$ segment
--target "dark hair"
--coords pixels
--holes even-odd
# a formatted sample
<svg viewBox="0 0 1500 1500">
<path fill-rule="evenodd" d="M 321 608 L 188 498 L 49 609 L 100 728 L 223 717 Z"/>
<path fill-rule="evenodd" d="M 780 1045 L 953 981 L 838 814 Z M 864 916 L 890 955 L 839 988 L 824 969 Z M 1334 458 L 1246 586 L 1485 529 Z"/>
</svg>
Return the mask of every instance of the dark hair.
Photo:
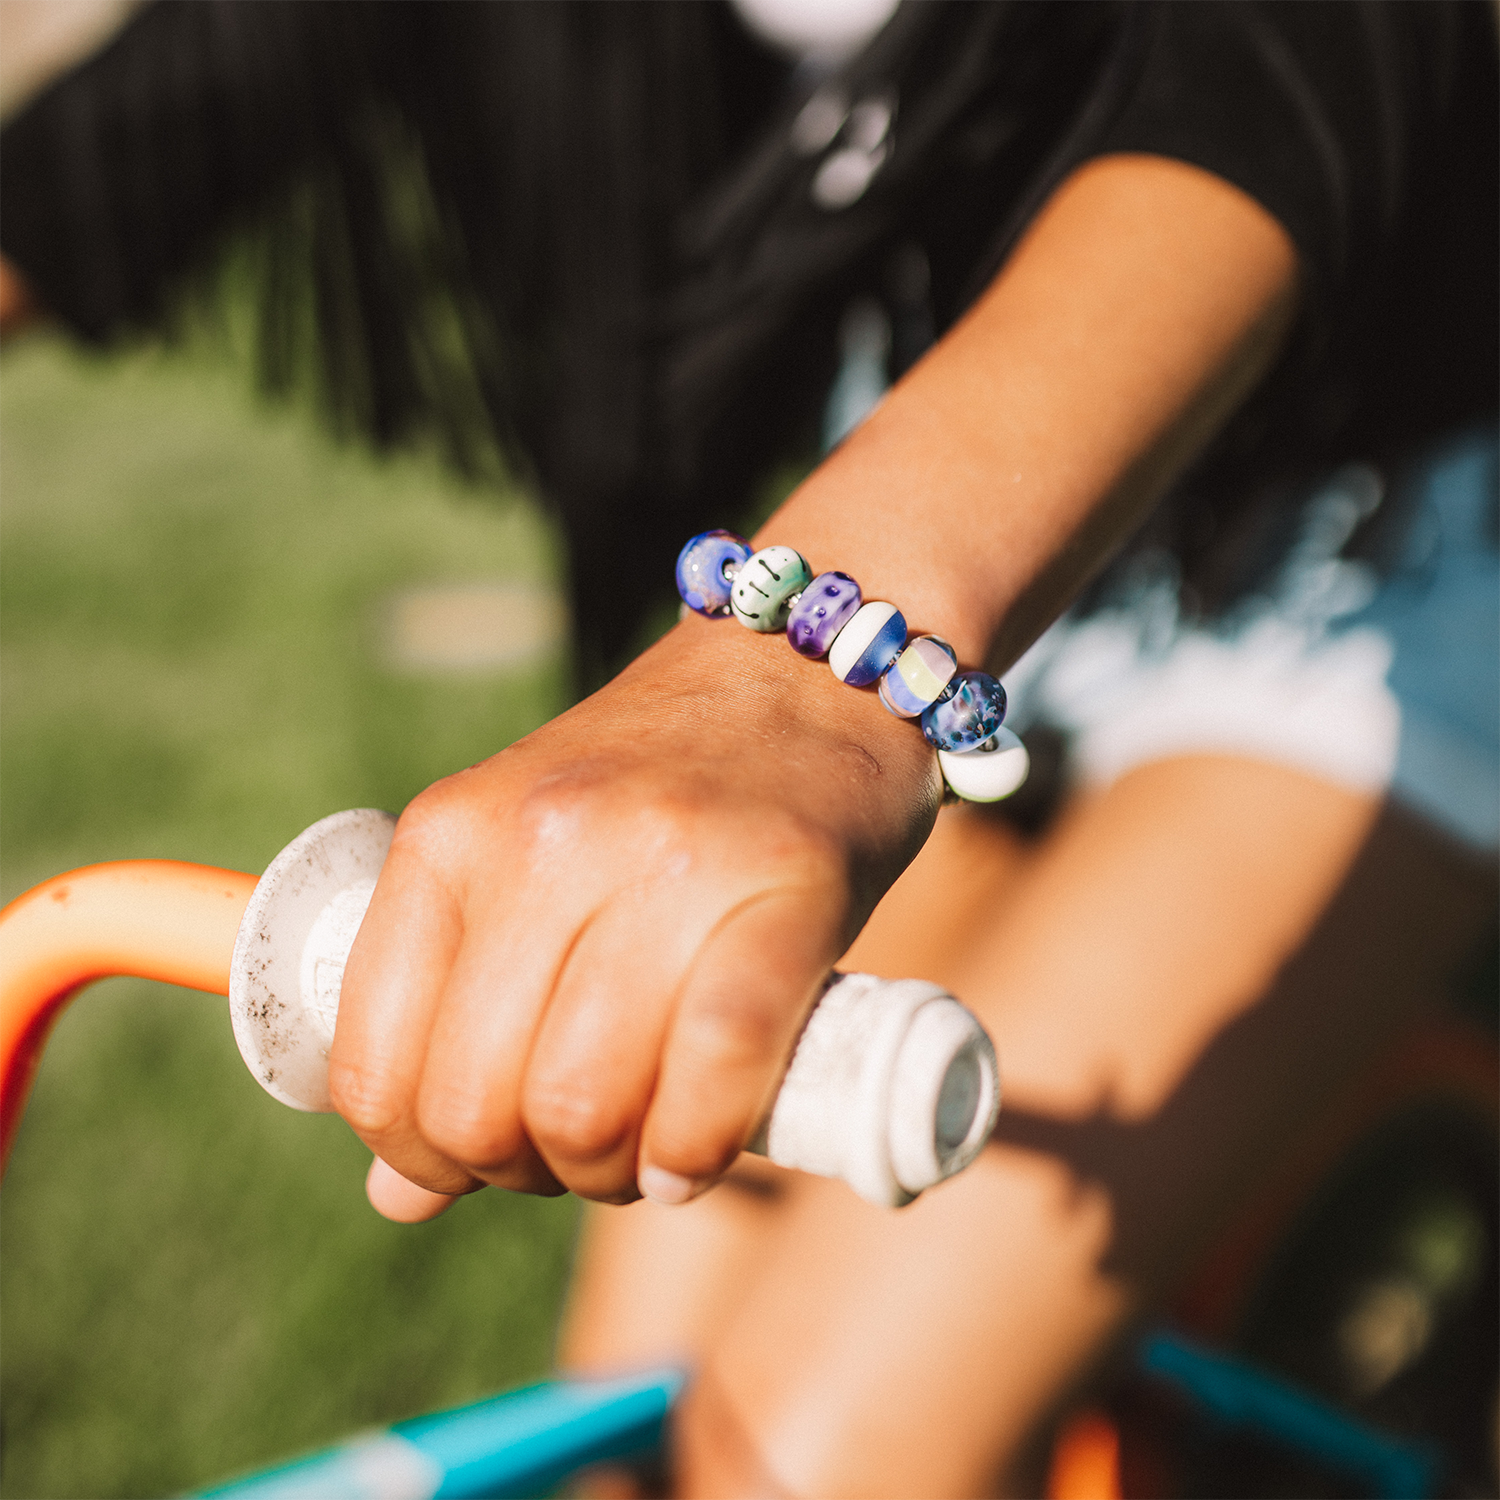
<svg viewBox="0 0 1500 1500">
<path fill-rule="evenodd" d="M 932 262 L 931 295 L 939 325 L 962 309 L 985 262 L 992 268 L 1027 187 L 1088 96 L 1123 13 L 1106 6 L 938 3 L 907 6 L 835 83 L 852 96 L 896 91 L 898 151 L 862 200 L 840 214 L 816 208 L 807 191 L 818 160 L 795 149 L 789 129 L 811 86 L 747 35 L 723 3 L 323 3 L 319 0 L 162 0 L 4 132 L 5 244 L 48 302 L 88 337 L 161 322 L 180 281 L 231 228 L 259 285 L 261 373 L 285 387 L 314 352 L 331 411 L 382 445 L 436 429 L 459 462 L 474 468 L 492 442 L 533 476 L 568 532 L 584 676 L 594 677 L 629 644 L 637 623 L 600 586 L 609 575 L 669 580 L 671 557 L 688 531 L 740 516 L 771 459 L 810 440 L 834 356 L 834 329 L 850 297 L 879 283 L 892 244 L 915 223 Z"/>
</svg>

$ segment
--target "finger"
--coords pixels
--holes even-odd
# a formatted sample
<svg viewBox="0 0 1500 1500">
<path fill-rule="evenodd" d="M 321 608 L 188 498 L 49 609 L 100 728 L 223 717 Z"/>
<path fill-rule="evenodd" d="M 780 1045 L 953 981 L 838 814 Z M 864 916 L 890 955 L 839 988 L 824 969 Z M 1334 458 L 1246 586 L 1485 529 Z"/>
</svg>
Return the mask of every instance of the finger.
<svg viewBox="0 0 1500 1500">
<path fill-rule="evenodd" d="M 427 1145 L 484 1182 L 514 1190 L 550 1194 L 567 1191 L 532 1144 L 521 1114 L 521 1093 L 526 1065 L 545 1005 L 566 957 L 591 919 L 541 881 L 533 881 L 529 892 L 504 904 L 497 898 L 483 902 L 455 956 L 431 1026 L 416 1102 L 417 1125 Z"/>
<path fill-rule="evenodd" d="M 394 1222 L 411 1224 L 429 1221 L 445 1212 L 460 1196 L 432 1192 L 410 1181 L 377 1156 L 372 1161 L 366 1180 L 366 1189 L 368 1200 L 377 1213 Z"/>
<path fill-rule="evenodd" d="M 753 1135 L 771 1105 L 803 1023 L 842 945 L 842 911 L 836 908 L 832 883 L 828 887 L 769 893 L 739 907 L 722 922 L 700 950 L 670 1026 L 657 1085 L 643 1131 L 639 1175 L 641 1192 L 661 1202 L 682 1203 L 697 1195 L 729 1166 Z"/>
<path fill-rule="evenodd" d="M 336 1108 L 370 1149 L 412 1182 L 433 1191 L 458 1194 L 475 1186 L 475 1178 L 423 1140 L 415 1118 L 415 1104 L 429 1032 L 463 928 L 458 902 L 438 873 L 429 829 L 420 826 L 414 833 L 403 819 L 346 965 L 333 1044 L 330 1050 L 330 1090 Z"/>
<path fill-rule="evenodd" d="M 696 923 L 679 901 L 667 909 L 654 892 L 638 890 L 620 896 L 596 916 L 576 942 L 547 1005 L 527 1063 L 522 1102 L 526 1131 L 557 1178 L 582 1197 L 621 1204 L 639 1198 L 636 1182 L 640 1131 L 652 1094 L 672 1009 L 695 950 L 713 920 L 706 910 Z"/>
</svg>

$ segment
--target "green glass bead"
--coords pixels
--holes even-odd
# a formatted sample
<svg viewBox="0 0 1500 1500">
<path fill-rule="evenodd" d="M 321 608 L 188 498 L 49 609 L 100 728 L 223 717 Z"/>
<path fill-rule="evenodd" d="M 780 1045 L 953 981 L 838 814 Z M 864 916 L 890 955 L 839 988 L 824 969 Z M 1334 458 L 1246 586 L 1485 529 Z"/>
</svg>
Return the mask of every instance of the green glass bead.
<svg viewBox="0 0 1500 1500">
<path fill-rule="evenodd" d="M 811 570 L 800 554 L 788 547 L 772 546 L 755 553 L 740 569 L 731 592 L 730 606 L 735 618 L 757 633 L 784 630 L 793 603 L 811 581 Z"/>
</svg>

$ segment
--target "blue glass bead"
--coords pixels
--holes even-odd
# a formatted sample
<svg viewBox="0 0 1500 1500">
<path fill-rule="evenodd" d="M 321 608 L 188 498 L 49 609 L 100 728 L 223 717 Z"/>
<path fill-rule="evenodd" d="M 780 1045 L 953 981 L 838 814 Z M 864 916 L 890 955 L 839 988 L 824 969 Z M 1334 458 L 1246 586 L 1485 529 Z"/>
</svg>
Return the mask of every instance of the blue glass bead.
<svg viewBox="0 0 1500 1500">
<path fill-rule="evenodd" d="M 840 571 L 819 574 L 806 588 L 788 616 L 787 639 L 794 649 L 805 656 L 816 658 L 826 653 L 845 624 L 861 606 L 862 598 L 860 587 L 854 579 Z"/>
<path fill-rule="evenodd" d="M 972 749 L 989 739 L 1000 727 L 1006 711 L 1006 693 L 1000 682 L 986 673 L 972 671 L 956 674 L 950 685 L 951 691 L 924 711 L 920 721 L 924 736 L 936 749 L 959 753 Z"/>
<path fill-rule="evenodd" d="M 693 537 L 680 552 L 676 566 L 676 583 L 681 599 L 695 612 L 708 616 L 722 616 L 729 613 L 732 585 L 740 569 L 752 554 L 752 548 L 745 539 L 727 530 L 715 529 Z"/>
</svg>

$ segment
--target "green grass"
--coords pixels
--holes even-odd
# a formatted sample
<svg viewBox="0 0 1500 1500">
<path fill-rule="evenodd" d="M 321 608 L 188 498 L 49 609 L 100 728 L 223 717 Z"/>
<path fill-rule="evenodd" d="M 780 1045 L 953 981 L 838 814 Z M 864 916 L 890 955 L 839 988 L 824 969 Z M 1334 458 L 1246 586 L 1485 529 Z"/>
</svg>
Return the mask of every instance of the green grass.
<svg viewBox="0 0 1500 1500">
<path fill-rule="evenodd" d="M 301 414 L 256 406 L 242 374 L 205 349 L 93 359 L 45 337 L 8 349 L 0 376 L 0 892 L 5 898 L 74 865 L 122 857 L 175 857 L 256 871 L 310 821 L 350 805 L 399 808 L 429 781 L 509 743 L 563 706 L 563 663 L 557 659 L 505 677 L 417 680 L 384 672 L 373 649 L 378 602 L 397 586 L 472 577 L 555 578 L 557 539 L 522 496 L 468 491 L 419 458 L 382 462 L 332 444 Z M 222 999 L 118 979 L 88 992 L 58 1024 L 13 1155 L 0 1222 L 4 1494 L 17 1497 L 163 1495 L 404 1415 L 486 1393 L 545 1370 L 575 1222 L 574 1204 L 483 1193 L 432 1225 L 406 1229 L 381 1222 L 362 1200 L 365 1151 L 338 1120 L 289 1112 L 258 1090 L 236 1054 Z"/>
</svg>

